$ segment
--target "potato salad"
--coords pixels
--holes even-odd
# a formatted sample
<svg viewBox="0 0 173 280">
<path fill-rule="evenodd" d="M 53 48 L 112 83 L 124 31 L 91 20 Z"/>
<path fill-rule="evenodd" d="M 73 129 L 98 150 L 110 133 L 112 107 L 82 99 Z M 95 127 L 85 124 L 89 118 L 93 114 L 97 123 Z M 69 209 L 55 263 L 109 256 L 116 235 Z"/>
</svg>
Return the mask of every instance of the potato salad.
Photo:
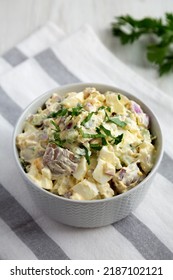
<svg viewBox="0 0 173 280">
<path fill-rule="evenodd" d="M 17 136 L 16 143 L 18 149 L 20 161 L 28 177 L 36 184 L 40 187 L 56 195 L 75 200 L 92 200 L 109 198 L 120 194 L 129 190 L 134 187 L 144 179 L 151 170 L 154 163 L 156 150 L 152 140 L 156 137 L 151 135 L 149 128 L 150 126 L 149 117 L 135 101 L 129 99 L 121 93 L 108 91 L 103 94 L 94 88 L 86 88 L 80 92 L 69 92 L 63 97 L 55 93 L 33 114 L 26 119 L 22 133 Z"/>
</svg>

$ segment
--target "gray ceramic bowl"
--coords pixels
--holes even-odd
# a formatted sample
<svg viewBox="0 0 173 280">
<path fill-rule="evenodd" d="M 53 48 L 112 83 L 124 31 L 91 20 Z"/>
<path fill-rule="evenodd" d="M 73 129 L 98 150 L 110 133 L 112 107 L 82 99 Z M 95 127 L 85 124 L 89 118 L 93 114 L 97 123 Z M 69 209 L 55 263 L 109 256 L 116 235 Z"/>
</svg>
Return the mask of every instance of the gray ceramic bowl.
<svg viewBox="0 0 173 280">
<path fill-rule="evenodd" d="M 90 83 L 83 83 L 79 84 L 74 84 L 61 87 L 52 90 L 42 95 L 32 102 L 24 111 L 18 121 L 14 131 L 13 142 L 13 149 L 16 162 L 21 174 L 26 181 L 26 185 L 31 196 L 35 202 L 42 210 L 46 215 L 59 222 L 73 226 L 80 227 L 99 227 L 108 225 L 124 218 L 132 212 L 139 204 L 143 199 L 148 190 L 151 183 L 155 175 L 161 160 L 163 152 L 162 134 L 161 131 L 160 126 L 156 117 L 146 105 L 134 96 L 122 90 L 109 85 Z M 52 93 L 56 92 L 62 95 L 65 93 L 72 91 L 81 91 L 86 87 L 96 87 L 100 92 L 111 91 L 119 92 L 125 95 L 129 98 L 137 102 L 150 117 L 152 135 L 156 135 L 156 142 L 157 154 L 155 164 L 152 170 L 146 178 L 142 182 L 132 189 L 127 192 L 114 197 L 101 200 L 85 201 L 77 201 L 64 198 L 50 193 L 33 183 L 26 175 L 20 163 L 16 146 L 16 136 L 23 131 L 22 130 L 24 122 L 28 115 L 36 112 L 39 107 L 50 97 Z"/>
</svg>

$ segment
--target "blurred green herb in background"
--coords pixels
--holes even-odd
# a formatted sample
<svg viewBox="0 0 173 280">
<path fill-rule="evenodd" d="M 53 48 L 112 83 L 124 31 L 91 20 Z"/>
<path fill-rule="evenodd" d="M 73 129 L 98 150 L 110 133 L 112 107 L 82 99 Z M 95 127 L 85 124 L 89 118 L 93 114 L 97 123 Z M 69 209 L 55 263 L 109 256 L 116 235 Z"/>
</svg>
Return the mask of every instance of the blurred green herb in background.
<svg viewBox="0 0 173 280">
<path fill-rule="evenodd" d="M 173 71 L 173 14 L 167 12 L 164 19 L 159 19 L 147 17 L 140 20 L 137 20 L 130 16 L 129 15 L 116 17 L 115 20 L 112 24 L 112 31 L 113 35 L 119 37 L 122 44 L 132 43 L 136 40 L 143 35 L 147 35 L 150 40 L 152 36 L 152 43 L 148 43 L 146 50 L 147 52 L 147 59 L 158 67 L 159 75 L 162 76 L 162 75 Z"/>
</svg>

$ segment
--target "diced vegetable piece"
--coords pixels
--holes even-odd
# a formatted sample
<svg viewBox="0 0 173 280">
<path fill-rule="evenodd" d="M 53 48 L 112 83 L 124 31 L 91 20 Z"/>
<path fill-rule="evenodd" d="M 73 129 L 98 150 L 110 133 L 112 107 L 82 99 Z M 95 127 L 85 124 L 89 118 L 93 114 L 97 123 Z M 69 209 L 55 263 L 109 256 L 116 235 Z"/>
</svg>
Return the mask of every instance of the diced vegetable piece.
<svg viewBox="0 0 173 280">
<path fill-rule="evenodd" d="M 98 182 L 102 184 L 106 183 L 107 182 L 112 178 L 115 173 L 115 167 L 111 164 L 110 164 L 105 161 L 101 159 L 99 159 L 96 167 L 93 173 L 93 178 Z M 112 175 L 106 174 L 106 172 L 104 171 L 109 170 L 107 169 L 111 170 L 111 173 Z M 113 174 L 113 170 L 114 170 L 114 174 Z"/>
<path fill-rule="evenodd" d="M 82 157 L 79 163 L 77 168 L 73 174 L 73 177 L 80 181 L 81 180 L 83 180 L 87 171 L 87 161 L 85 157 Z"/>
<path fill-rule="evenodd" d="M 99 192 L 95 184 L 86 179 L 84 179 L 84 180 L 77 184 L 72 188 L 73 192 L 73 196 L 72 194 L 71 198 L 74 199 L 76 198 L 77 195 L 77 199 L 82 200 L 89 200 L 96 199 L 96 196 L 97 198 Z"/>
<path fill-rule="evenodd" d="M 109 198 L 114 196 L 114 192 L 112 188 L 110 187 L 109 183 L 104 183 L 106 184 L 97 184 L 97 187 L 102 198 Z"/>
</svg>

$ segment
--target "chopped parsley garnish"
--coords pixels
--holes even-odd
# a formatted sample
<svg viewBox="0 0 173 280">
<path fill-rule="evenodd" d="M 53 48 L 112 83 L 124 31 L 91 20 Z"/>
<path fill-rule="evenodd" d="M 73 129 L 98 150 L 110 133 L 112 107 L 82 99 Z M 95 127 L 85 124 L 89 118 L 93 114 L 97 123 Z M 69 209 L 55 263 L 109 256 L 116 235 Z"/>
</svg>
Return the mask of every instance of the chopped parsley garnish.
<svg viewBox="0 0 173 280">
<path fill-rule="evenodd" d="M 105 119 L 106 121 L 109 117 L 106 111 L 111 112 L 111 108 L 107 106 L 101 106 L 97 109 L 98 110 L 94 112 L 90 112 L 86 118 L 81 122 L 81 125 L 85 125 L 85 123 L 87 123 L 91 118 L 93 114 L 97 114 L 99 110 L 104 110 L 105 112 Z"/>
<path fill-rule="evenodd" d="M 108 145 L 107 140 L 106 142 L 106 138 L 102 138 L 101 141 L 102 139 L 102 145 L 104 146 Z"/>
<path fill-rule="evenodd" d="M 53 121 L 50 122 L 54 125 L 54 126 L 57 132 L 61 131 L 60 130 L 59 126 Z"/>
<path fill-rule="evenodd" d="M 102 145 L 107 145 L 107 142 L 105 138 L 107 136 L 101 133 L 99 128 L 96 128 L 96 132 L 98 133 L 95 134 L 85 133 L 81 130 L 83 129 L 79 129 L 80 133 L 81 133 L 83 138 L 89 138 L 94 139 L 101 138 Z"/>
<path fill-rule="evenodd" d="M 103 147 L 99 144 L 94 144 L 90 143 L 90 148 L 94 149 L 92 150 L 96 150 L 100 151 L 102 148 Z"/>
<path fill-rule="evenodd" d="M 118 94 L 118 100 L 121 100 L 121 96 L 122 95 Z"/>
<path fill-rule="evenodd" d="M 118 136 L 114 138 L 114 144 L 117 145 L 121 142 L 123 138 L 123 134 L 122 134 L 118 135 Z"/>
<path fill-rule="evenodd" d="M 81 122 L 81 125 L 85 125 L 85 123 L 87 123 L 91 118 L 94 113 L 95 112 L 90 112 L 92 113 L 89 113 L 87 117 Z"/>
<path fill-rule="evenodd" d="M 114 140 L 113 143 L 113 144 L 117 145 L 118 144 L 122 141 L 123 135 L 124 134 L 118 135 L 120 136 L 114 137 L 111 133 L 111 131 L 107 129 L 102 125 L 101 124 L 99 128 L 100 128 L 106 135 L 110 137 Z M 103 140 L 102 143 L 103 145 L 107 145 L 107 142 L 103 144 Z M 106 139 L 105 140 L 106 142 Z"/>
<path fill-rule="evenodd" d="M 103 109 L 109 112 L 111 112 L 111 108 L 109 106 L 105 107 L 107 106 L 100 106 L 98 109 L 98 111 Z"/>
<path fill-rule="evenodd" d="M 123 128 L 127 125 L 127 123 L 123 121 L 122 122 L 119 118 L 115 117 L 112 117 L 108 119 L 107 122 L 111 122 Z"/>
<path fill-rule="evenodd" d="M 121 142 L 123 135 L 124 134 L 118 135 L 120 136 L 115 137 L 112 135 L 110 130 L 106 128 L 102 124 L 98 127 L 96 127 L 96 133 L 86 133 L 80 128 L 79 130 L 83 138 L 97 139 L 101 138 L 100 144 L 94 144 L 90 143 L 90 148 L 94 150 L 101 150 L 102 146 L 108 145 L 108 142 L 112 143 L 116 145 Z M 81 125 L 84 125 L 92 118 L 93 114 L 97 114 L 98 110 L 104 109 L 105 111 L 105 121 L 108 122 L 112 122 L 116 124 L 121 127 L 125 127 L 126 123 L 122 121 L 118 118 L 108 116 L 107 112 L 111 112 L 111 108 L 104 106 L 100 106 L 96 112 L 92 112 L 88 113 L 87 117 L 81 122 Z M 62 108 L 58 111 L 57 112 L 53 112 L 47 117 L 55 118 L 59 116 L 71 116 L 71 117 L 79 115 L 83 109 L 83 105 L 79 104 L 75 107 L 73 107 L 70 111 L 66 108 Z M 50 140 L 50 142 L 54 143 L 58 146 L 63 147 L 63 146 L 66 141 L 66 139 L 62 140 L 60 136 L 60 129 L 58 125 L 55 121 L 51 120 L 51 124 L 55 127 L 53 135 L 53 140 Z M 89 165 L 89 161 L 90 162 L 88 149 L 83 145 L 83 146 L 85 150 L 85 156 Z M 111 141 L 105 138 L 111 137 Z M 77 126 L 74 127 L 77 128 Z"/>
<path fill-rule="evenodd" d="M 51 114 L 47 117 L 50 118 L 55 118 L 59 116 L 65 116 L 67 114 L 68 110 L 67 108 L 63 108 L 61 109 L 56 112 L 49 113 Z"/>
<path fill-rule="evenodd" d="M 63 141 L 60 137 L 60 129 L 58 125 L 53 121 L 50 122 L 55 126 L 53 127 L 55 127 L 53 135 L 53 141 L 52 139 L 48 142 L 56 144 L 58 146 L 63 148 L 63 144 L 67 141 L 64 139 Z"/>
<path fill-rule="evenodd" d="M 89 151 L 83 144 L 82 148 L 84 148 L 85 152 L 85 157 L 88 164 L 90 165 L 90 158 Z"/>
<path fill-rule="evenodd" d="M 62 148 L 65 147 L 63 145 L 66 141 L 67 140 L 62 140 L 59 138 L 55 139 L 57 140 L 50 140 L 50 143 L 56 144 L 58 146 Z"/>
<path fill-rule="evenodd" d="M 105 138 L 105 135 L 104 135 L 100 133 L 94 134 L 84 133 L 82 134 L 83 138 Z"/>
<path fill-rule="evenodd" d="M 52 140 L 50 140 L 50 142 L 56 144 L 58 146 L 63 148 L 63 144 L 67 141 L 64 139 L 63 141 L 60 137 L 59 131 L 55 131 L 53 135 L 54 139 Z"/>
<path fill-rule="evenodd" d="M 96 132 L 99 134 L 101 134 L 101 132 L 100 128 L 96 127 Z"/>
<path fill-rule="evenodd" d="M 113 137 L 110 130 L 107 129 L 102 125 L 101 124 L 99 128 L 108 136 Z"/>
<path fill-rule="evenodd" d="M 80 104 L 76 105 L 78 106 L 72 108 L 72 111 L 69 111 L 69 115 L 74 116 L 78 116 L 81 112 L 81 111 L 83 108 L 84 107 Z"/>
<path fill-rule="evenodd" d="M 104 107 L 106 106 L 100 106 L 98 109 L 98 111 L 106 108 Z"/>
<path fill-rule="evenodd" d="M 72 108 L 72 110 L 68 110 L 67 108 L 62 108 L 56 112 L 49 113 L 51 114 L 47 117 L 50 118 L 55 118 L 61 116 L 65 116 L 66 114 L 73 116 L 78 116 L 81 112 L 81 111 L 83 108 L 84 107 L 80 104 L 76 105 L 78 106 Z"/>
<path fill-rule="evenodd" d="M 96 131 L 98 134 L 102 134 L 104 137 L 101 138 L 102 144 L 103 146 L 107 145 L 106 136 L 107 135 L 103 135 L 101 132 L 100 127 L 99 129 L 97 126 Z"/>
</svg>

